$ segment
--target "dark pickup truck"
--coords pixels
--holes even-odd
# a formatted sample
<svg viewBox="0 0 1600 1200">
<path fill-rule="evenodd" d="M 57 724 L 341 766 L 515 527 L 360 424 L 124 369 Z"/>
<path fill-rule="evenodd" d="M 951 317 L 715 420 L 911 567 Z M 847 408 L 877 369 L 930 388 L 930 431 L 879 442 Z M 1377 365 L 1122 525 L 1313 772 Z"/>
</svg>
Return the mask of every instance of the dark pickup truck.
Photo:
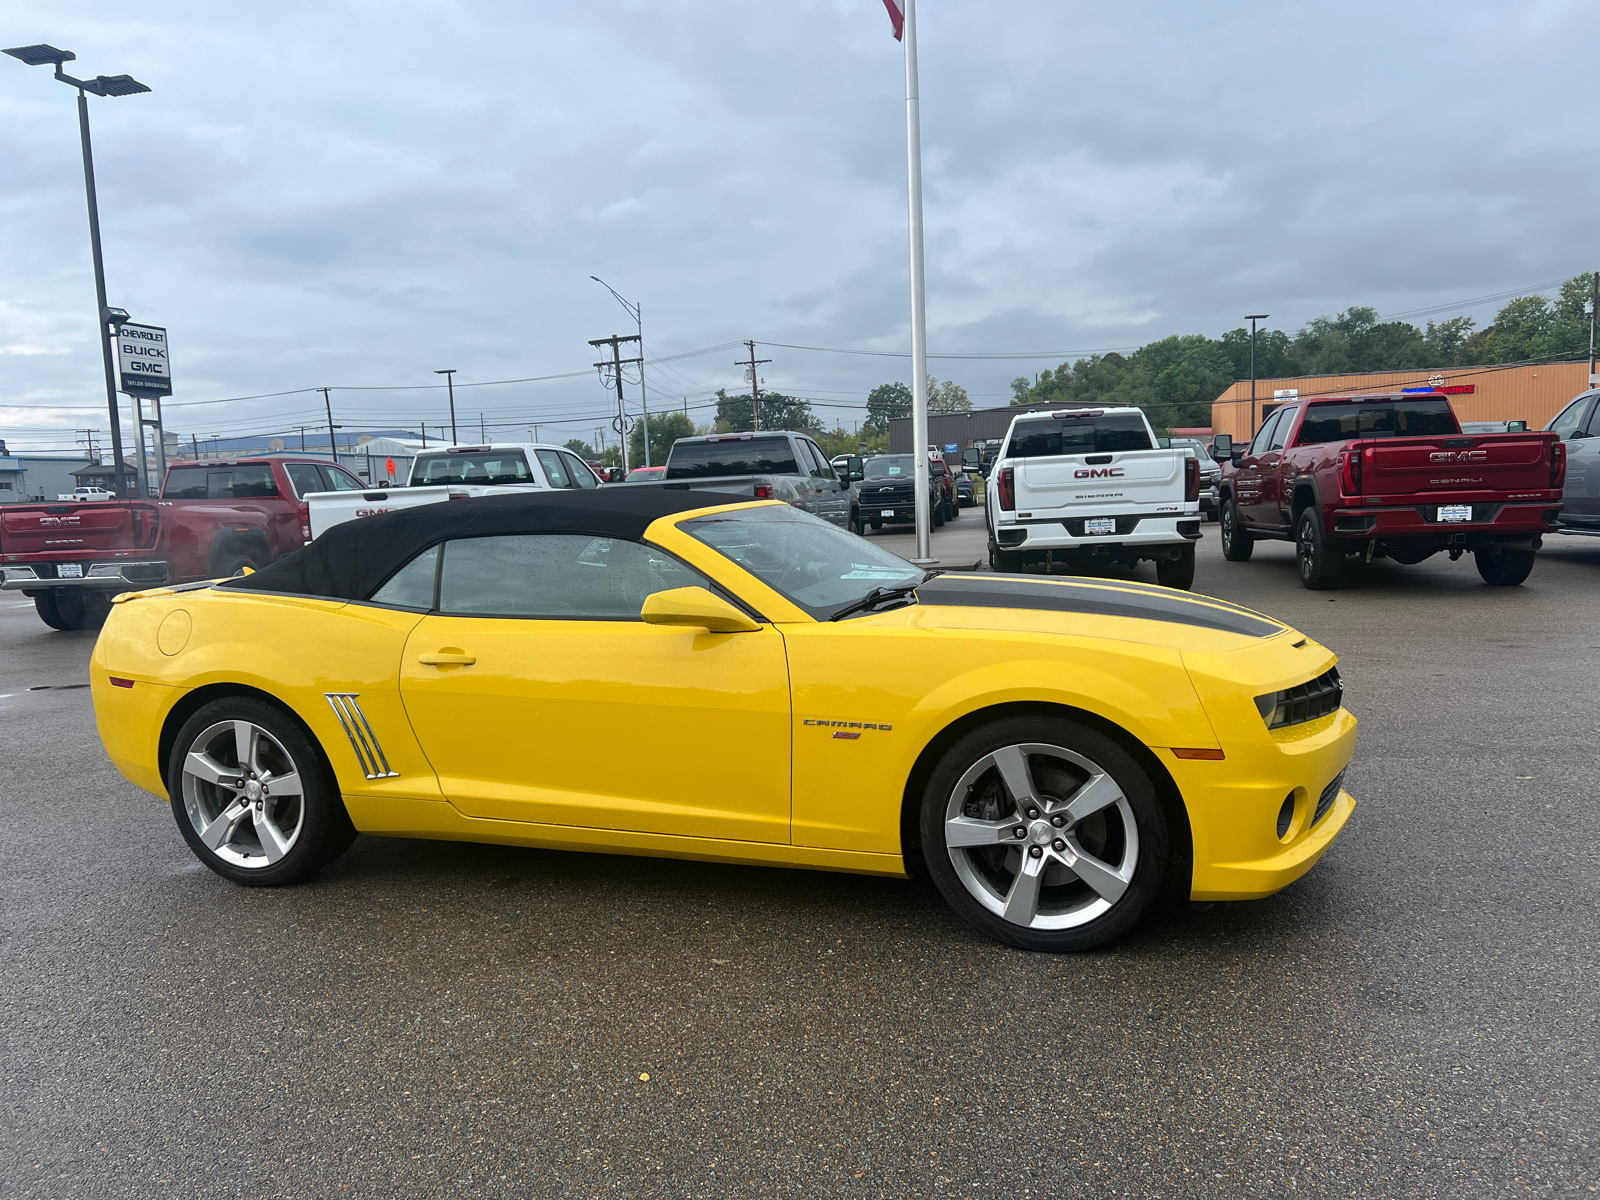
<svg viewBox="0 0 1600 1200">
<path fill-rule="evenodd" d="M 1294 401 L 1271 413 L 1247 447 L 1235 446 L 1227 433 L 1214 438 L 1212 453 L 1223 465 L 1220 493 L 1223 552 L 1230 561 L 1247 561 L 1257 539 L 1294 540 L 1301 582 L 1312 590 L 1338 587 L 1347 556 L 1382 557 L 1410 565 L 1444 551 L 1454 560 L 1471 551 L 1482 579 L 1494 585 L 1517 585 L 1527 579 L 1544 534 L 1557 529 L 1566 464 L 1565 447 L 1555 433 L 1464 434 L 1446 397 L 1424 393 L 1383 393 Z"/>
<path fill-rule="evenodd" d="M 679 439 L 672 445 L 661 480 L 623 484 L 627 487 L 714 492 L 707 505 L 757 499 L 780 500 L 859 534 L 863 521 L 855 484 L 861 477 L 861 458 L 851 456 L 844 468 L 835 469 L 814 441 L 803 434 L 786 431 L 720 434 Z"/>
<path fill-rule="evenodd" d="M 365 489 L 367 485 L 329 460 L 291 456 L 177 464 L 169 469 L 159 499 L 16 505 L 0 507 L 0 588 L 32 597 L 41 620 L 57 629 L 85 629 L 102 622 L 116 593 L 235 574 L 244 567 L 259 568 L 310 541 L 309 516 L 301 497 L 310 492 Z"/>
</svg>

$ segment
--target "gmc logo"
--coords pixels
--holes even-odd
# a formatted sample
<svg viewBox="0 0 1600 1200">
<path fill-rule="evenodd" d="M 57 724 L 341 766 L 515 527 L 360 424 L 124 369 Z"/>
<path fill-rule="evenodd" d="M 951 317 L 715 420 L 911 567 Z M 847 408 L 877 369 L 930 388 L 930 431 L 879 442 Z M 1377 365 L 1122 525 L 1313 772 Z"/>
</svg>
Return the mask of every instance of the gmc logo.
<svg viewBox="0 0 1600 1200">
<path fill-rule="evenodd" d="M 41 517 L 39 520 L 39 526 L 52 526 L 75 525 L 80 523 L 81 518 L 77 516 L 70 516 L 68 517 Z"/>
<path fill-rule="evenodd" d="M 1081 480 L 1085 479 L 1118 478 L 1125 476 L 1124 468 L 1091 468 L 1079 469 L 1075 471 L 1075 478 Z"/>
<path fill-rule="evenodd" d="M 1469 451 L 1444 451 L 1430 453 L 1430 463 L 1475 462 L 1487 461 L 1487 450 L 1471 450 Z"/>
</svg>

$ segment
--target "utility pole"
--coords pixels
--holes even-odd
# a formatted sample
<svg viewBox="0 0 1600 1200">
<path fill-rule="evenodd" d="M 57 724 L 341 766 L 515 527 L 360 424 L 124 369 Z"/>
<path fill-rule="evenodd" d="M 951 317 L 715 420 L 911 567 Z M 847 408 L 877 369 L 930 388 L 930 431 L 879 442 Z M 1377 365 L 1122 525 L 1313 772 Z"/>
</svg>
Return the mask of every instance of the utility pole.
<svg viewBox="0 0 1600 1200">
<path fill-rule="evenodd" d="M 198 461 L 200 456 L 198 449 L 197 435 L 191 433 L 191 440 L 193 452 L 195 460 Z"/>
<path fill-rule="evenodd" d="M 453 376 L 456 371 L 455 369 L 435 370 L 435 374 L 444 374 L 447 379 L 447 385 L 449 397 L 449 403 L 451 422 L 451 441 L 453 445 L 458 441 L 456 419 L 453 396 Z"/>
<path fill-rule="evenodd" d="M 484 414 L 480 411 L 480 443 L 487 443 L 485 420 Z"/>
<path fill-rule="evenodd" d="M 342 427 L 342 425 L 335 425 L 332 418 L 330 392 L 332 388 L 322 387 L 315 390 L 320 390 L 324 396 L 327 415 L 327 424 L 330 441 L 330 455 L 334 462 L 338 461 L 334 430 Z"/>
<path fill-rule="evenodd" d="M 1271 314 L 1255 314 L 1244 317 L 1251 322 L 1251 357 L 1250 368 L 1251 390 L 1251 401 L 1249 438 L 1253 439 L 1256 429 L 1256 413 L 1257 409 L 1256 394 L 1256 355 L 1257 321 L 1266 319 Z"/>
<path fill-rule="evenodd" d="M 622 467 L 625 477 L 629 469 L 627 436 L 629 432 L 629 425 L 625 410 L 622 369 L 624 365 L 640 364 L 642 372 L 642 338 L 638 335 L 613 335 L 609 338 L 589 340 L 589 345 L 597 347 L 610 346 L 613 358 L 610 362 L 602 361 L 594 364 L 600 373 L 602 384 L 607 384 L 607 370 L 612 374 L 610 382 L 614 382 L 619 415 L 613 420 L 613 428 L 618 432 Z M 641 352 L 638 357 L 624 359 L 620 358 L 620 344 L 630 342 L 639 344 Z"/>
<path fill-rule="evenodd" d="M 1600 380 L 1596 374 L 1596 322 L 1597 308 L 1600 308 L 1600 271 L 1592 273 L 1591 297 L 1586 307 L 1590 321 L 1589 379 L 1588 383 L 1592 389 Z"/>
<path fill-rule="evenodd" d="M 755 358 L 755 340 L 747 340 L 746 343 L 750 356 L 748 360 L 736 360 L 736 365 L 746 366 L 751 385 L 753 413 L 753 430 L 759 433 L 759 390 L 756 366 L 769 363 L 773 360 L 759 360 Z"/>
</svg>

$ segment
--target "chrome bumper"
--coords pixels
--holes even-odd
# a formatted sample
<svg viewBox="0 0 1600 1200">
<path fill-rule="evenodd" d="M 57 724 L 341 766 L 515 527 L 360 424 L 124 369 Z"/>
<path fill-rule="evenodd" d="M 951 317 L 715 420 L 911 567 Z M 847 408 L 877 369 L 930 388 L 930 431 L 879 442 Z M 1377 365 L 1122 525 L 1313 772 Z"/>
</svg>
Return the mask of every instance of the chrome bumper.
<svg viewBox="0 0 1600 1200">
<path fill-rule="evenodd" d="M 163 586 L 170 580 L 170 566 L 164 561 L 87 564 L 88 572 L 82 577 L 54 578 L 39 576 L 31 565 L 0 567 L 4 578 L 0 590 L 35 592 L 56 589 L 90 590 L 120 592 Z"/>
</svg>

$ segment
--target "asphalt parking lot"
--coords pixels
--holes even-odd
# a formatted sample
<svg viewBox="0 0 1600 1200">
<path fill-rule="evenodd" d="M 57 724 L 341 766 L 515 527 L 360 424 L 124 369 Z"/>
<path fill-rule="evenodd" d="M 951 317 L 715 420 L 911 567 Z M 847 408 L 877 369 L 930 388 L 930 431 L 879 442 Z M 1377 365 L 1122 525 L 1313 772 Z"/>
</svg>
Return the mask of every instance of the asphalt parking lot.
<svg viewBox="0 0 1600 1200">
<path fill-rule="evenodd" d="M 924 884 L 819 873 L 369 838 L 307 885 L 273 892 L 232 887 L 195 863 L 162 803 L 124 783 L 102 756 L 84 683 L 93 635 L 51 632 L 15 594 L 0 594 L 0 997 L 0 1197 L 659 1196 L 663 1197 L 1580 1196 L 1600 1191 L 1600 830 L 1595 783 L 1600 726 L 1600 539 L 1553 539 L 1523 588 L 1485 588 L 1469 561 L 1356 567 L 1337 593 L 1303 591 L 1287 544 L 1262 545 L 1251 564 L 1226 563 L 1207 524 L 1195 589 L 1270 612 L 1335 648 L 1362 730 L 1348 785 L 1360 803 L 1349 829 L 1315 871 L 1273 899 L 1171 912 L 1106 951 L 1068 958 L 1009 951 L 969 933 Z M 967 510 L 933 540 L 945 567 L 983 559 L 982 510 Z M 884 532 L 873 539 L 909 555 L 909 534 Z"/>
</svg>

